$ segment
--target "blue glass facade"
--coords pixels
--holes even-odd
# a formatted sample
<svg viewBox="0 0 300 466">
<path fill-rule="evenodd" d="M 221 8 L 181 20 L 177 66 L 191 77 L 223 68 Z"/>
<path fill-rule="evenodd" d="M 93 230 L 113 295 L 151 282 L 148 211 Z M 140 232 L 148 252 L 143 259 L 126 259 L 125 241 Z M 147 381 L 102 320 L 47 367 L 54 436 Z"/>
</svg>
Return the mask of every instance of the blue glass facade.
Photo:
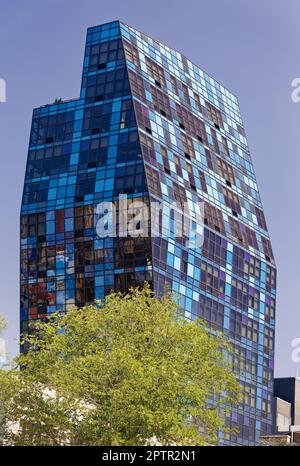
<svg viewBox="0 0 300 466">
<path fill-rule="evenodd" d="M 241 369 L 240 377 L 245 397 L 239 409 L 226 418 L 227 426 L 239 428 L 236 435 L 220 435 L 220 443 L 252 445 L 258 442 L 260 434 L 272 431 L 272 408 L 276 272 L 274 260 L 252 164 L 236 97 L 179 53 L 122 23 L 113 22 L 88 29 L 80 99 L 48 105 L 34 110 L 24 188 L 21 216 L 21 331 L 27 331 L 29 319 L 45 318 L 57 309 L 66 310 L 75 304 L 82 305 L 102 297 L 112 289 L 125 290 L 132 285 L 148 280 L 159 295 L 167 286 L 180 294 L 187 317 L 201 316 L 213 330 L 222 330 L 234 343 L 236 358 L 233 362 Z M 204 242 L 202 247 L 191 249 L 184 238 L 177 238 L 172 229 L 168 237 L 98 237 L 95 227 L 96 217 L 95 208 L 101 201 L 117 201 L 119 194 L 126 194 L 129 200 L 160 201 L 188 204 L 192 216 L 200 202 L 204 202 Z M 169 219 L 162 217 L 162 229 Z"/>
</svg>

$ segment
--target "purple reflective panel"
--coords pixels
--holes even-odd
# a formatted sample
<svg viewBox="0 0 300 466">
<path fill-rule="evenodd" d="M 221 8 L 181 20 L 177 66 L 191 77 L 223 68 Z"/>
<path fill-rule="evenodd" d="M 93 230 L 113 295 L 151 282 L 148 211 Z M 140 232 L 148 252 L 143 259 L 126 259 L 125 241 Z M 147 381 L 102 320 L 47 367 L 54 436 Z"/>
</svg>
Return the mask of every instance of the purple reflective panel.
<svg viewBox="0 0 300 466">
<path fill-rule="evenodd" d="M 237 422 L 238 418 L 237 412 L 233 411 L 232 414 L 232 420 L 236 422 Z"/>
<path fill-rule="evenodd" d="M 225 280 L 226 278 L 226 273 L 224 271 L 220 271 L 220 276 L 219 274 L 220 278 L 220 279 Z"/>
<path fill-rule="evenodd" d="M 246 325 L 247 325 L 248 321 L 248 320 L 247 316 L 244 316 L 243 314 L 242 319 L 242 323 Z"/>
<path fill-rule="evenodd" d="M 244 424 L 245 426 L 249 426 L 249 417 L 248 416 L 244 416 Z"/>
<path fill-rule="evenodd" d="M 142 111 L 145 116 L 149 117 L 149 112 L 147 108 L 143 106 L 142 107 Z"/>
</svg>

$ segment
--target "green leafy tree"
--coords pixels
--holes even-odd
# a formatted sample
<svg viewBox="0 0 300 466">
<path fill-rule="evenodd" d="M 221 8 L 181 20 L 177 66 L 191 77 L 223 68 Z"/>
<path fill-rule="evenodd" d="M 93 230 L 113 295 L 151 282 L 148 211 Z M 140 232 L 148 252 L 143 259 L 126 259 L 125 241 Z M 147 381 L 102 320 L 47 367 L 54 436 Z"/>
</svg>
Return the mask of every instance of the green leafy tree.
<svg viewBox="0 0 300 466">
<path fill-rule="evenodd" d="M 4 317 L 0 315 L 0 334 L 6 327 L 6 322 Z"/>
<path fill-rule="evenodd" d="M 16 358 L 15 367 L 8 371 L 0 371 L 0 402 L 3 406 L 5 438 L 7 442 L 17 445 L 139 445 L 159 444 L 166 445 L 202 445 L 216 441 L 216 432 L 223 427 L 220 410 L 229 410 L 239 397 L 239 385 L 229 363 L 230 346 L 221 334 L 212 335 L 200 321 L 187 321 L 170 293 L 158 301 L 146 284 L 143 289 L 133 289 L 125 295 L 111 294 L 104 301 L 81 309 L 73 308 L 66 314 L 54 314 L 47 323 L 37 321 L 34 326 L 34 332 L 23 340 L 29 351 Z"/>
</svg>

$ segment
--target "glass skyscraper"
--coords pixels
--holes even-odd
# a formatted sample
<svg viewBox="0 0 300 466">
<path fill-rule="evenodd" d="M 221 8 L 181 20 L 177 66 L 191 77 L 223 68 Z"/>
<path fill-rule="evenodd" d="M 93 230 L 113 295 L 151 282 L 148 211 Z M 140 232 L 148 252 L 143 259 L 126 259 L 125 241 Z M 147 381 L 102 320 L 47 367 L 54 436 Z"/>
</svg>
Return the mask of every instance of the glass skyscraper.
<svg viewBox="0 0 300 466">
<path fill-rule="evenodd" d="M 213 331 L 221 330 L 232 340 L 235 350 L 234 364 L 239 367 L 244 396 L 239 408 L 226 417 L 226 425 L 239 428 L 237 434 L 220 434 L 220 444 L 252 445 L 258 443 L 261 433 L 270 433 L 272 428 L 272 409 L 276 271 L 272 250 L 237 100 L 235 96 L 180 53 L 118 21 L 87 29 L 87 35 L 80 98 L 69 101 L 60 101 L 35 109 L 33 115 L 21 213 L 21 332 L 27 332 L 30 319 L 44 319 L 56 310 L 66 311 L 75 304 L 80 306 L 102 298 L 113 289 L 122 290 L 146 280 L 151 282 L 158 296 L 167 287 L 178 293 L 187 317 L 202 317 Z M 120 194 L 126 195 L 129 201 L 161 201 L 188 205 L 191 211 L 199 203 L 204 202 L 204 241 L 201 247 L 189 248 L 185 237 L 177 237 L 172 226 L 168 236 L 144 237 L 99 237 L 95 227 L 97 205 L 104 201 L 117 201 Z M 159 218 L 162 229 L 172 216 L 167 212 Z"/>
</svg>

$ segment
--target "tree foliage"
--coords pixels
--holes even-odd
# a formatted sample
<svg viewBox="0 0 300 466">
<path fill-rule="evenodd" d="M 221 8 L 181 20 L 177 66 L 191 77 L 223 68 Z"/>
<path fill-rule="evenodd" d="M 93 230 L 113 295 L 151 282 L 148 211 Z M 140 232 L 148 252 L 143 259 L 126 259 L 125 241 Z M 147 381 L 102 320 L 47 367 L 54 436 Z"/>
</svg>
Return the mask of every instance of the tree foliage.
<svg viewBox="0 0 300 466">
<path fill-rule="evenodd" d="M 221 334 L 212 335 L 199 320 L 189 321 L 185 319 L 172 295 L 166 295 L 159 301 L 146 284 L 143 289 L 133 289 L 125 295 L 112 293 L 102 302 L 79 309 L 73 308 L 66 314 L 55 313 L 47 322 L 36 321 L 32 334 L 24 337 L 24 343 L 29 350 L 16 358 L 14 367 L 7 371 L 0 371 L 0 398 L 4 419 L 4 436 L 7 442 L 17 445 L 139 445 L 157 444 L 200 445 L 216 441 L 216 432 L 223 427 L 220 410 L 231 409 L 232 404 L 237 402 L 239 395 L 239 385 L 229 363 L 230 346 Z"/>
<path fill-rule="evenodd" d="M 0 315 L 0 335 L 1 333 L 6 327 L 6 321 L 4 317 Z"/>
<path fill-rule="evenodd" d="M 0 368 L 6 361 L 6 355 L 5 340 L 2 336 L 7 326 L 7 325 L 6 321 L 4 317 L 0 315 L 0 366 L 1 364 Z"/>
</svg>

